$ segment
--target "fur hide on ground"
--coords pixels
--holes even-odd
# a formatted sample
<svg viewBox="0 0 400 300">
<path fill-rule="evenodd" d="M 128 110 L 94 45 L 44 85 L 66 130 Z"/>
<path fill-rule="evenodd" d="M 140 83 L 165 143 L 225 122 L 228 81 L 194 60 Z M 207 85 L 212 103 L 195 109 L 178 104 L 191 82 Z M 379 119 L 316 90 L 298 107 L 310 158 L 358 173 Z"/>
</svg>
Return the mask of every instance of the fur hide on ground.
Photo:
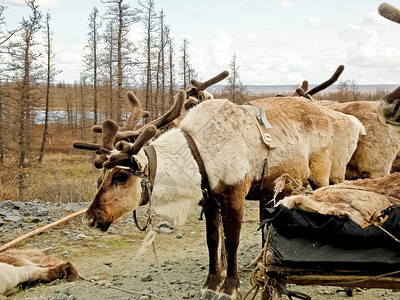
<svg viewBox="0 0 400 300">
<path fill-rule="evenodd" d="M 0 252 L 0 297 L 10 295 L 18 290 L 18 285 L 22 283 L 42 281 L 43 282 L 50 282 L 59 278 L 63 278 L 69 281 L 77 280 L 79 274 L 70 262 L 66 262 L 45 254 L 41 251 L 37 249 L 22 249 L 20 250 L 11 250 Z"/>
<path fill-rule="evenodd" d="M 349 181 L 338 184 L 317 189 L 312 195 L 308 196 L 299 195 L 287 197 L 279 202 L 289 208 L 297 208 L 306 211 L 333 215 L 351 219 L 360 225 L 369 220 L 372 215 L 377 212 L 379 213 L 390 206 L 396 205 L 400 205 L 400 173 L 394 173 L 383 178 L 377 179 L 362 179 L 354 181 Z"/>
</svg>

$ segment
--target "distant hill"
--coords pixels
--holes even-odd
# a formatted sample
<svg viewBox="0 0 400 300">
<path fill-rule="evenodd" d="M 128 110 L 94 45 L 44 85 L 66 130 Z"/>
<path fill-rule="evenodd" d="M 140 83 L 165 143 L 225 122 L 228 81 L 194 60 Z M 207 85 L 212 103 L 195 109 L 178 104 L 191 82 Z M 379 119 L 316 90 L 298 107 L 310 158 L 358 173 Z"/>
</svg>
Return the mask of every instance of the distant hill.
<svg viewBox="0 0 400 300">
<path fill-rule="evenodd" d="M 288 94 L 293 93 L 298 86 L 294 85 L 246 85 L 247 90 L 252 94 L 263 94 L 269 93 L 284 94 Z M 370 84 L 368 85 L 357 85 L 358 90 L 365 93 L 368 92 L 374 92 L 378 90 L 387 90 L 388 92 L 392 91 L 398 87 L 398 85 L 390 84 Z M 211 93 L 220 92 L 226 85 L 214 85 L 208 89 Z M 333 85 L 324 91 L 331 92 L 337 91 L 337 85 Z M 309 90 L 317 85 L 316 84 L 309 84 Z"/>
</svg>

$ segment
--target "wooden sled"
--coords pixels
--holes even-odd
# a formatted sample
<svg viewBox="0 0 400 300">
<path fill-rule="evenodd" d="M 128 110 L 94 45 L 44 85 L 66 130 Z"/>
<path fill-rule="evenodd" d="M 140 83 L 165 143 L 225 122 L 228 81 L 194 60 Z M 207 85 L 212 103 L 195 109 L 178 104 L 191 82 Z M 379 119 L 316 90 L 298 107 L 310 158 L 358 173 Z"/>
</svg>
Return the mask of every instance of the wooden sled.
<svg viewBox="0 0 400 300">
<path fill-rule="evenodd" d="M 261 300 L 272 299 L 275 294 L 287 294 L 289 298 L 310 299 L 307 295 L 286 291 L 286 284 L 336 286 L 347 288 L 367 288 L 400 289 L 400 244 L 381 230 L 373 226 L 361 228 L 350 221 L 331 216 L 322 215 L 283 208 L 272 208 L 263 228 L 264 248 L 262 259 L 255 276 L 258 283 L 262 288 Z M 398 236 L 400 232 L 399 229 L 400 209 L 398 208 L 388 210 L 388 221 L 385 228 Z"/>
</svg>

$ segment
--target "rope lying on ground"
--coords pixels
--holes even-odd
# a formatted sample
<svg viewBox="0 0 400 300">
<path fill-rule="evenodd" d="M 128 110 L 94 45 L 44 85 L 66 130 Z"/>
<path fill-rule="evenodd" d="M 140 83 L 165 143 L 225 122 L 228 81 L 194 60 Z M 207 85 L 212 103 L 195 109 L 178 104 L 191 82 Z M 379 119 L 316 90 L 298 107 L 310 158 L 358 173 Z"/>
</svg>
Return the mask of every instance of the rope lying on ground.
<svg viewBox="0 0 400 300">
<path fill-rule="evenodd" d="M 90 278 L 87 278 L 79 274 L 80 278 L 86 281 L 88 281 L 97 285 L 103 286 L 109 288 L 117 290 L 130 294 L 135 295 L 146 296 L 157 299 L 165 299 L 162 297 L 160 297 L 153 294 L 143 293 L 136 292 L 129 290 L 124 289 L 113 285 L 108 281 L 104 280 L 101 281 Z"/>
<path fill-rule="evenodd" d="M 36 229 L 9 242 L 1 246 L 0 247 L 0 252 L 1 252 L 9 248 L 26 239 L 30 237 L 40 233 L 48 229 L 64 223 L 70 219 L 85 213 L 88 209 L 83 209 L 83 210 L 76 212 L 65 217 L 61 219 L 46 225 L 40 228 Z"/>
</svg>

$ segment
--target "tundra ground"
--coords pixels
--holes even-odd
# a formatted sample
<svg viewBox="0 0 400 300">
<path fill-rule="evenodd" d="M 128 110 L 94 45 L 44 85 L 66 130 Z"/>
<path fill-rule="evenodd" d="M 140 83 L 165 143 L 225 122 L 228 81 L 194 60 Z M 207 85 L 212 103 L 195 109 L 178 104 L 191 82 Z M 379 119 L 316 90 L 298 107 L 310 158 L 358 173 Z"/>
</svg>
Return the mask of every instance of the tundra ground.
<svg viewBox="0 0 400 300">
<path fill-rule="evenodd" d="M 162 275 L 159 271 L 152 247 L 147 248 L 143 256 L 136 257 L 147 233 L 136 230 L 131 215 L 124 218 L 111 227 L 108 233 L 102 234 L 86 230 L 81 224 L 81 216 L 63 225 L 51 229 L 39 235 L 26 240 L 16 246 L 22 248 L 31 247 L 47 249 L 48 253 L 72 262 L 80 274 L 88 278 L 94 278 L 95 282 L 83 281 L 67 282 L 58 280 L 49 284 L 39 284 L 22 288 L 19 292 L 10 296 L 9 300 L 26 299 L 49 300 L 72 299 L 92 300 L 96 299 L 175 299 L 167 285 L 166 281 L 180 299 L 192 299 L 201 288 L 207 276 L 208 260 L 205 238 L 205 221 L 199 221 L 200 208 L 196 207 L 184 226 L 174 228 L 170 234 L 156 234 L 155 247 L 159 266 L 162 270 Z M 251 287 L 249 279 L 252 269 L 248 265 L 261 249 L 261 232 L 257 231 L 259 220 L 258 202 L 246 201 L 238 259 L 239 274 L 241 281 L 241 292 L 243 296 Z M 290 286 L 290 290 L 296 290 L 308 294 L 314 299 L 339 299 L 348 298 L 340 287 L 307 286 L 308 287 Z M 371 289 L 357 292 L 353 299 L 382 299 L 390 300 L 399 299 L 400 294 L 390 290 Z M 3 243 L 44 224 L 31 224 L 23 229 L 19 226 L 12 228 L 11 223 L 3 225 L 0 242 Z M 62 205 L 46 204 L 49 215 L 61 217 L 73 212 Z M 166 219 L 156 216 L 153 223 L 156 225 Z M 79 210 L 90 203 L 81 203 L 79 208 L 74 206 L 74 210 Z M 34 221 L 28 216 L 25 220 Z M 107 287 L 111 285 L 117 289 Z"/>
</svg>

